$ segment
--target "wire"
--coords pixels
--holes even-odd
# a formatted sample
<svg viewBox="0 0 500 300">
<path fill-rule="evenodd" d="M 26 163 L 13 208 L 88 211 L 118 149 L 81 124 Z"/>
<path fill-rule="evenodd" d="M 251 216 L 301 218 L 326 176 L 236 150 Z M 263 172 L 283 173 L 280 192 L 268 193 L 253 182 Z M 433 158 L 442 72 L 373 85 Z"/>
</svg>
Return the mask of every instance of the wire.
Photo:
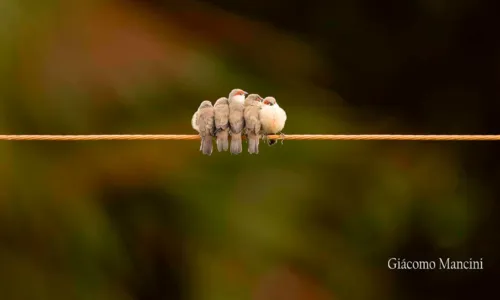
<svg viewBox="0 0 500 300">
<path fill-rule="evenodd" d="M 500 135 L 412 135 L 390 134 L 356 134 L 350 135 L 340 134 L 336 135 L 314 134 L 293 134 L 291 135 L 269 135 L 269 139 L 286 140 L 344 140 L 358 141 L 369 140 L 382 141 L 386 140 L 411 141 L 500 141 Z M 104 134 L 102 135 L 0 135 L 0 140 L 11 141 L 82 141 L 117 140 L 200 140 L 199 135 L 154 134 Z"/>
</svg>

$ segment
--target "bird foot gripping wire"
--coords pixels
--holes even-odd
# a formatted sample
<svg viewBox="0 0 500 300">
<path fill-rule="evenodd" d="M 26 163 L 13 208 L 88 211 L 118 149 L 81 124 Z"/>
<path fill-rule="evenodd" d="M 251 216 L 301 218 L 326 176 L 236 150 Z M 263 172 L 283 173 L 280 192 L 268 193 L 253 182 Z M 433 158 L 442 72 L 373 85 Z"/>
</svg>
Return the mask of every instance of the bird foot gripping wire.
<svg viewBox="0 0 500 300">
<path fill-rule="evenodd" d="M 282 146 L 284 143 L 285 138 L 285 134 L 281 132 L 280 133 L 280 138 Z"/>
<path fill-rule="evenodd" d="M 285 134 L 281 133 L 279 135 L 280 137 L 276 139 L 270 139 L 268 134 L 264 134 L 263 133 L 262 138 L 267 145 L 268 143 L 268 146 L 272 146 L 276 144 L 278 140 L 280 140 L 282 145 L 283 145 L 285 138 Z"/>
<path fill-rule="evenodd" d="M 269 134 L 263 134 L 262 137 L 263 141 L 269 146 L 272 146 L 276 141 L 272 139 L 269 138 Z"/>
<path fill-rule="evenodd" d="M 262 136 L 262 140 L 267 144 L 268 144 L 269 147 L 270 145 L 270 140 L 268 136 L 268 134 L 264 134 Z"/>
</svg>

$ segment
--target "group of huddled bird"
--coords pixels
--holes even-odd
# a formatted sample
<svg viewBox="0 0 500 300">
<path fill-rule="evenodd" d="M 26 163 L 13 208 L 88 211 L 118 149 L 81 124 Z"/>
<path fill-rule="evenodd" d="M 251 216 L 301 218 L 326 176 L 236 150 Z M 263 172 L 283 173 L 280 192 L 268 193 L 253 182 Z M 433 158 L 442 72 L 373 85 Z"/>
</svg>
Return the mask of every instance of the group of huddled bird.
<svg viewBox="0 0 500 300">
<path fill-rule="evenodd" d="M 257 94 L 250 94 L 241 89 L 233 89 L 230 93 L 228 98 L 222 97 L 217 100 L 214 105 L 208 100 L 203 101 L 193 116 L 191 123 L 193 128 L 199 133 L 201 141 L 200 150 L 204 155 L 211 155 L 213 151 L 213 142 L 212 138 L 216 137 L 217 148 L 219 152 L 230 150 L 231 154 L 239 155 L 242 151 L 242 135 L 245 136 L 248 142 L 248 152 L 251 154 L 259 154 L 259 141 L 261 138 L 267 141 L 269 145 L 275 144 L 277 140 L 269 139 L 267 135 L 281 134 L 286 122 L 287 116 L 285 112 L 278 104 L 275 98 L 270 96 L 263 98 Z M 230 135 L 231 141 L 230 146 L 228 140 Z"/>
</svg>

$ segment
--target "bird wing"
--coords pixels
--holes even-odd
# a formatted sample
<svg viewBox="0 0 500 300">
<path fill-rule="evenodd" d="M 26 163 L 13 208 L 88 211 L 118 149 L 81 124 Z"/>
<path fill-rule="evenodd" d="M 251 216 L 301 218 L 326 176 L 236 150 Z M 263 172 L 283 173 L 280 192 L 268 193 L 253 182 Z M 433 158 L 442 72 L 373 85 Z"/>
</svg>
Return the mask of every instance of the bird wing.
<svg viewBox="0 0 500 300">
<path fill-rule="evenodd" d="M 258 133 L 260 130 L 261 125 L 259 119 L 259 115 L 260 107 L 252 105 L 246 107 L 244 112 L 245 118 L 245 127 L 248 132 Z"/>
<path fill-rule="evenodd" d="M 204 137 L 215 134 L 214 133 L 214 111 L 213 107 L 201 109 L 198 120 L 198 124 L 201 136 Z"/>
<path fill-rule="evenodd" d="M 227 105 L 219 105 L 215 107 L 215 126 L 217 130 L 224 130 L 229 126 L 228 121 L 229 123 L 229 106 Z"/>
<path fill-rule="evenodd" d="M 229 124 L 230 122 L 231 131 L 234 133 L 240 133 L 244 127 L 245 121 L 244 123 L 244 119 L 243 104 L 239 103 L 231 103 L 230 107 Z"/>
</svg>

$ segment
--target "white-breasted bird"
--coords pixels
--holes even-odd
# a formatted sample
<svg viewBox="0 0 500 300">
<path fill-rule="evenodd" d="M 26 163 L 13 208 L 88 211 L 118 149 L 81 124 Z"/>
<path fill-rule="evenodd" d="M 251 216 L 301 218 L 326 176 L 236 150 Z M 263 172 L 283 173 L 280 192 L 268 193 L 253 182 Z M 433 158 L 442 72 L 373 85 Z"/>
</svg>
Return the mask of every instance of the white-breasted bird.
<svg viewBox="0 0 500 300">
<path fill-rule="evenodd" d="M 265 136 L 275 134 L 281 133 L 285 125 L 287 118 L 286 112 L 280 107 L 274 97 L 265 97 L 262 103 L 262 108 L 260 111 L 260 116 L 259 116 L 261 124 L 262 132 Z M 276 143 L 276 140 L 268 140 L 268 144 L 272 145 Z"/>
<path fill-rule="evenodd" d="M 245 121 L 245 133 L 247 137 L 248 141 L 248 152 L 251 154 L 258 154 L 259 150 L 259 142 L 261 131 L 261 124 L 259 119 L 259 115 L 261 108 L 262 102 L 261 104 L 262 98 L 257 94 L 249 94 L 245 101 L 244 115 Z"/>
<path fill-rule="evenodd" d="M 231 138 L 230 149 L 231 154 L 240 154 L 242 151 L 242 140 L 241 135 L 244 128 L 244 106 L 245 96 L 249 94 L 241 89 L 233 89 L 230 93 L 228 98 L 229 104 L 229 121 Z"/>
<path fill-rule="evenodd" d="M 205 155 L 211 155 L 213 150 L 212 138 L 214 135 L 215 128 L 214 117 L 214 108 L 211 102 L 205 99 L 200 105 L 198 110 L 194 114 L 191 121 L 193 129 L 198 131 L 201 139 L 200 146 L 200 151 Z"/>
<path fill-rule="evenodd" d="M 228 145 L 229 123 L 229 100 L 225 97 L 221 97 L 216 101 L 214 105 L 215 119 L 215 131 L 217 148 L 219 152 L 228 150 Z"/>
</svg>

